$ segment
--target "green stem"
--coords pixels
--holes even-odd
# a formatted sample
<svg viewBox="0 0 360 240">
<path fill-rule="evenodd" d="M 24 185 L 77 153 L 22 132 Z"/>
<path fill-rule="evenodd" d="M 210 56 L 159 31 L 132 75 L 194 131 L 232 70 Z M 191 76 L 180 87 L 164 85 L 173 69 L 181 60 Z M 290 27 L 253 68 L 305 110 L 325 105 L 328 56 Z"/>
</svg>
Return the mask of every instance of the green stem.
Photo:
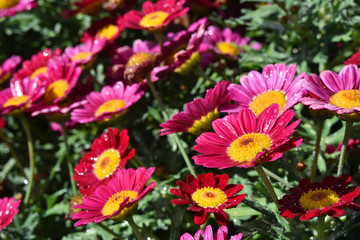
<svg viewBox="0 0 360 240">
<path fill-rule="evenodd" d="M 264 172 L 270 177 L 274 179 L 283 184 L 289 188 L 290 188 L 294 187 L 288 182 L 286 180 L 275 174 L 269 170 L 263 167 Z"/>
<path fill-rule="evenodd" d="M 138 227 L 134 221 L 132 217 L 132 215 L 131 215 L 125 220 L 127 220 L 133 231 L 138 240 L 142 240 L 144 239 L 141 233 L 140 232 Z"/>
<path fill-rule="evenodd" d="M 342 174 L 344 161 L 345 161 L 347 146 L 349 138 L 350 140 L 351 131 L 353 124 L 354 123 L 350 121 L 346 121 L 345 133 L 344 134 L 343 145 L 341 151 L 339 163 L 338 165 L 337 176 L 341 176 Z"/>
<path fill-rule="evenodd" d="M 324 238 L 324 229 L 325 215 L 321 215 L 319 216 L 318 217 L 318 240 L 323 240 Z"/>
<path fill-rule="evenodd" d="M 19 158 L 14 149 L 7 139 L 7 138 L 1 130 L 0 131 L 0 137 L 1 139 L 7 146 L 14 159 L 15 159 L 17 163 L 21 173 L 24 177 L 25 179 L 29 179 L 28 178 L 25 173 L 23 165 Z"/>
<path fill-rule="evenodd" d="M 25 131 L 27 137 L 27 141 L 29 157 L 29 162 L 30 172 L 29 181 L 25 196 L 24 203 L 26 205 L 28 204 L 32 189 L 33 182 L 34 176 L 34 164 L 35 166 L 34 157 L 34 147 L 31 133 L 29 124 L 26 118 L 23 114 L 20 114 L 19 117 Z"/>
<path fill-rule="evenodd" d="M 320 151 L 320 146 L 322 134 L 323 129 L 324 125 L 324 119 L 319 119 L 318 122 L 317 130 L 316 135 L 315 152 L 315 153 L 311 170 L 311 182 L 314 182 L 316 179 L 317 167 L 318 159 Z"/>
<path fill-rule="evenodd" d="M 66 128 L 65 123 L 60 123 L 62 129 L 63 135 L 63 139 L 66 149 L 67 163 L 69 174 L 73 196 L 76 196 L 77 194 L 77 190 L 75 182 L 73 178 L 73 169 L 72 160 L 73 162 L 70 152 L 70 148 L 68 144 L 68 137 Z"/>
<path fill-rule="evenodd" d="M 120 235 L 116 233 L 108 227 L 102 223 L 100 222 L 96 224 L 103 229 L 105 231 L 112 235 L 117 239 L 123 239 L 121 235 L 120 237 Z"/>
<path fill-rule="evenodd" d="M 261 179 L 267 190 L 274 202 L 278 208 L 280 207 L 278 203 L 278 199 L 276 194 L 268 178 L 261 165 L 256 165 L 254 167 Z"/>
</svg>

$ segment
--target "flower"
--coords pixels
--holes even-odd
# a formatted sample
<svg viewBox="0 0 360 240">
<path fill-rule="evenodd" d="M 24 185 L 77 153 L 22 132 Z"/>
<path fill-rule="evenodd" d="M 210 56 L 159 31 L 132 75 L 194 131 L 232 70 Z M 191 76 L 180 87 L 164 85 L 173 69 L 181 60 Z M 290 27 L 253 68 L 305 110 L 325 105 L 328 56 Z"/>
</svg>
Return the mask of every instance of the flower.
<svg viewBox="0 0 360 240">
<path fill-rule="evenodd" d="M 100 20 L 92 24 L 90 28 L 84 33 L 82 38 L 81 41 L 85 43 L 90 40 L 90 41 L 94 41 L 96 38 L 100 39 L 105 38 L 108 42 L 112 42 L 116 40 L 120 35 L 124 28 L 123 18 L 120 15 L 118 19 L 112 18 L 107 17 Z"/>
<path fill-rule="evenodd" d="M 343 145 L 343 142 L 339 142 L 341 143 L 336 147 L 334 145 L 328 144 L 326 146 L 326 152 L 327 154 L 331 154 L 335 152 L 340 152 Z M 347 144 L 347 151 L 353 150 L 353 149 L 357 148 L 357 147 L 360 143 L 360 139 L 356 139 L 350 138 Z"/>
<path fill-rule="evenodd" d="M 309 105 L 311 109 L 317 110 L 322 109 L 326 109 L 335 112 L 341 119 L 348 120 L 358 120 L 360 112 L 360 69 L 355 65 L 347 65 L 342 68 L 339 74 L 337 74 L 329 70 L 322 71 L 319 78 L 316 74 L 306 75 L 304 79 L 303 87 L 316 97 L 305 97 L 300 100 L 304 105 Z"/>
<path fill-rule="evenodd" d="M 359 52 L 357 52 L 350 57 L 349 59 L 344 62 L 344 65 L 356 64 L 354 65 L 360 66 L 360 47 L 358 51 Z"/>
<path fill-rule="evenodd" d="M 137 0 L 107 0 L 107 1 L 105 4 L 104 8 L 111 13 L 123 13 L 128 11 L 132 6 L 137 4 Z"/>
<path fill-rule="evenodd" d="M 228 230 L 227 226 L 221 226 L 217 231 L 215 235 L 213 237 L 213 233 L 211 225 L 207 225 L 209 226 L 206 226 L 205 231 L 201 229 L 196 232 L 193 238 L 193 236 L 192 236 L 188 233 L 183 234 L 180 238 L 180 240 L 200 240 L 200 236 L 202 236 L 203 240 L 226 240 L 227 238 Z M 242 236 L 242 233 L 239 233 L 239 234 L 231 236 L 230 239 L 231 240 L 241 240 Z"/>
<path fill-rule="evenodd" d="M 290 189 L 291 194 L 285 196 L 277 202 L 283 207 L 278 208 L 282 216 L 289 219 L 298 216 L 300 221 L 307 221 L 315 217 L 322 215 L 328 215 L 334 217 L 338 217 L 345 214 L 343 207 L 349 208 L 360 212 L 360 206 L 352 201 L 360 195 L 360 187 L 347 187 L 351 180 L 350 175 L 344 175 L 340 177 L 327 176 L 329 177 L 324 178 L 322 182 L 311 183 L 308 179 L 302 179 L 299 183 L 299 187 Z"/>
<path fill-rule="evenodd" d="M 134 29 L 141 29 L 146 30 L 151 32 L 155 32 L 163 30 L 172 21 L 176 18 L 181 16 L 185 14 L 189 9 L 188 7 L 180 9 L 184 4 L 187 0 L 159 0 L 154 4 L 149 1 L 144 2 L 142 6 L 143 12 L 141 12 L 134 10 L 130 11 L 124 15 L 124 18 L 126 27 Z"/>
<path fill-rule="evenodd" d="M 116 129 L 108 128 L 108 133 L 103 133 L 100 138 L 95 139 L 91 147 L 91 152 L 86 153 L 74 170 L 74 179 L 79 187 L 79 191 L 85 196 L 89 195 L 100 185 L 106 184 L 114 175 L 119 169 L 124 168 L 128 160 L 132 158 L 135 153 L 135 148 L 128 149 L 129 141 L 128 131 L 125 129 L 120 132 Z"/>
<path fill-rule="evenodd" d="M 182 198 L 170 200 L 172 203 L 178 205 L 193 205 L 187 209 L 196 212 L 194 219 L 195 224 L 201 225 L 205 223 L 210 213 L 213 213 L 217 221 L 222 225 L 226 225 L 229 223 L 229 219 L 227 215 L 223 210 L 224 209 L 234 208 L 245 198 L 245 194 L 237 195 L 239 191 L 243 190 L 243 185 L 239 184 L 228 184 L 229 176 L 225 174 L 214 175 L 212 172 L 205 174 L 199 174 L 197 178 L 190 174 L 186 178 L 186 183 L 180 180 L 176 181 L 180 189 L 171 189 L 170 192 L 175 195 Z"/>
<path fill-rule="evenodd" d="M 291 64 L 287 68 L 285 64 L 277 64 L 273 65 L 266 65 L 261 74 L 256 71 L 251 71 L 247 75 L 240 78 L 240 84 L 231 84 L 228 91 L 232 94 L 235 104 L 224 110 L 230 112 L 237 112 L 241 109 L 250 109 L 254 112 L 256 116 L 259 116 L 261 112 L 273 103 L 277 103 L 280 109 L 279 114 L 287 110 L 299 102 L 299 99 L 305 95 L 306 91 L 301 85 L 301 79 L 304 77 L 305 73 L 300 74 L 294 79 L 293 79 L 296 72 L 296 64 Z"/>
<path fill-rule="evenodd" d="M 66 57 L 68 57 L 72 61 L 78 64 L 84 65 L 89 64 L 91 65 L 95 60 L 98 53 L 104 48 L 106 43 L 106 38 L 101 38 L 103 39 L 97 39 L 93 40 L 89 39 L 85 44 L 78 45 L 74 47 L 68 47 L 66 48 L 64 53 Z"/>
<path fill-rule="evenodd" d="M 44 90 L 38 79 L 32 80 L 26 78 L 22 80 L 17 79 L 13 79 L 10 83 L 10 87 L 0 91 L 0 110 L 1 114 L 15 114 L 24 111 L 29 110 L 33 106 L 33 102 L 39 98 L 43 94 Z"/>
<path fill-rule="evenodd" d="M 300 119 L 287 126 L 294 116 L 294 111 L 290 110 L 283 113 L 278 117 L 279 109 L 278 104 L 273 104 L 264 110 L 257 118 L 250 109 L 242 109 L 236 114 L 232 114 L 220 119 L 215 120 L 211 125 L 216 132 L 206 132 L 201 134 L 196 140 L 196 144 L 193 149 L 203 154 L 192 157 L 196 164 L 211 168 L 217 168 L 222 169 L 236 166 L 247 168 L 252 167 L 263 162 L 269 162 L 274 161 L 281 157 L 284 152 L 300 145 L 303 139 L 299 138 L 290 138 L 295 131 L 295 127 L 300 123 Z"/>
<path fill-rule="evenodd" d="M 31 59 L 29 60 L 24 61 L 20 70 L 16 72 L 13 76 L 13 78 L 19 79 L 23 79 L 27 77 L 29 77 L 31 81 L 32 80 L 36 78 L 41 74 L 47 74 L 47 66 L 50 59 L 57 57 L 61 55 L 61 49 L 56 49 L 52 52 L 49 48 L 39 52 L 31 57 Z"/>
<path fill-rule="evenodd" d="M 19 209 L 18 210 L 21 200 L 14 201 L 16 200 L 13 197 L 9 198 L 7 197 L 5 197 L 0 199 L 0 233 L 2 229 L 11 223 L 15 215 L 18 213 Z"/>
<path fill-rule="evenodd" d="M 14 72 L 22 60 L 20 56 L 14 55 L 8 59 L 4 61 L 0 67 L 0 84 L 1 84 L 8 80 Z"/>
<path fill-rule="evenodd" d="M 99 13 L 101 11 L 102 7 L 103 4 L 105 0 L 80 0 L 80 1 L 73 3 L 76 7 L 78 9 L 71 10 L 67 10 L 63 11 L 63 17 L 65 18 L 73 16 L 79 13 L 82 13 L 88 15 L 95 15 Z"/>
<path fill-rule="evenodd" d="M 219 108 L 224 104 L 230 102 L 232 96 L 228 93 L 227 88 L 230 84 L 230 83 L 226 81 L 218 82 L 214 88 L 207 91 L 205 98 L 199 98 L 192 101 L 186 105 L 184 111 L 176 114 L 169 120 L 159 125 L 164 129 L 159 130 L 161 136 L 173 133 L 180 132 L 188 132 L 198 136 L 202 133 L 206 131 L 211 130 L 211 123 L 219 117 Z"/>
<path fill-rule="evenodd" d="M 35 0 L 1 0 L 0 3 L 0 18 L 7 16 L 10 17 L 15 15 L 16 13 L 31 9 L 37 6 L 37 5 L 35 2 Z"/>
<path fill-rule="evenodd" d="M 100 185 L 92 195 L 83 199 L 82 204 L 74 205 L 75 208 L 80 208 L 84 210 L 73 214 L 72 219 L 81 219 L 73 225 L 76 227 L 92 222 L 97 223 L 109 218 L 117 221 L 121 221 L 136 210 L 138 201 L 151 191 L 155 186 L 156 182 L 151 182 L 146 188 L 145 185 L 155 170 L 155 167 L 147 169 L 140 167 L 135 170 L 133 169 L 120 169 L 111 181 L 110 181 L 105 185 Z"/>
<path fill-rule="evenodd" d="M 104 121 L 122 113 L 125 110 L 140 99 L 144 92 L 140 88 L 140 84 L 134 84 L 130 86 L 126 86 L 126 88 L 122 82 L 117 82 L 113 87 L 107 86 L 103 87 L 100 93 L 94 91 L 86 96 L 87 103 L 83 105 L 83 108 L 75 109 L 71 114 L 71 119 L 76 122 L 81 123 L 87 123 L 95 121 Z"/>
</svg>

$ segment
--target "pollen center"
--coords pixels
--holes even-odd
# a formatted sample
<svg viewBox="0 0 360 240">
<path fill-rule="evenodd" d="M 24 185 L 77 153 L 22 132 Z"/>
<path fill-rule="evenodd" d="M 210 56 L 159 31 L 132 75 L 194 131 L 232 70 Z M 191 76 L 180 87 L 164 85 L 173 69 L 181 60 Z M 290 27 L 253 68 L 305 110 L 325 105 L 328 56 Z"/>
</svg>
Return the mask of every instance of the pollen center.
<svg viewBox="0 0 360 240">
<path fill-rule="evenodd" d="M 105 151 L 98 157 L 94 167 L 94 173 L 98 179 L 103 179 L 109 176 L 115 171 L 121 160 L 120 154 L 119 154 L 118 150 L 114 149 L 109 149 Z"/>
<path fill-rule="evenodd" d="M 31 74 L 30 79 L 34 79 L 35 78 L 41 74 L 47 74 L 47 67 L 45 66 L 46 67 L 41 67 L 37 69 Z"/>
<path fill-rule="evenodd" d="M 118 33 L 118 27 L 112 24 L 108 24 L 110 25 L 107 25 L 103 27 L 98 31 L 96 35 L 100 37 L 101 38 L 105 37 L 108 41 L 109 40 L 113 37 Z"/>
<path fill-rule="evenodd" d="M 270 148 L 272 142 L 269 136 L 265 134 L 259 133 L 249 133 L 240 137 L 233 142 L 229 147 L 227 151 L 229 157 L 233 160 L 242 163 L 250 162 L 254 160 L 258 153 L 264 152 Z"/>
<path fill-rule="evenodd" d="M 200 206 L 204 208 L 208 208 L 208 207 L 212 208 L 216 208 L 227 201 L 227 198 L 225 193 L 221 190 L 217 188 L 209 187 L 204 187 L 195 191 L 192 195 L 192 199 Z"/>
<path fill-rule="evenodd" d="M 193 53 L 192 53 L 191 57 L 185 61 L 182 65 L 175 69 L 175 73 L 176 72 L 180 74 L 184 74 L 185 75 L 190 73 L 194 68 L 200 64 L 200 60 L 201 61 L 199 52 L 195 52 Z"/>
<path fill-rule="evenodd" d="M 279 112 L 281 112 L 284 107 L 286 103 L 286 97 L 284 93 L 276 90 L 272 90 L 260 94 L 254 97 L 252 101 L 250 102 L 249 106 L 256 116 L 259 116 L 262 111 L 271 105 L 275 103 L 279 105 Z"/>
<path fill-rule="evenodd" d="M 95 115 L 97 117 L 103 114 L 104 113 L 110 113 L 118 111 L 125 106 L 125 101 L 118 99 L 114 99 L 105 102 L 96 110 Z"/>
<path fill-rule="evenodd" d="M 140 65 L 146 62 L 147 61 L 151 61 L 153 59 L 153 55 L 149 53 L 145 52 L 139 52 L 137 53 L 136 53 L 130 57 L 126 65 L 127 67 L 131 66 L 135 66 Z"/>
<path fill-rule="evenodd" d="M 206 116 L 202 116 L 200 120 L 196 120 L 193 124 L 192 127 L 187 130 L 188 132 L 198 136 L 202 133 L 208 131 L 212 129 L 211 126 L 212 122 L 219 117 L 219 112 L 217 108 L 212 112 L 209 112 Z"/>
<path fill-rule="evenodd" d="M 232 42 L 228 42 L 222 41 L 216 44 L 217 49 L 223 54 L 227 54 L 235 56 L 239 54 L 240 53 L 240 49 L 238 45 Z"/>
<path fill-rule="evenodd" d="M 330 103 L 337 106 L 342 108 L 351 109 L 355 107 L 360 107 L 360 91 L 358 90 L 343 90 L 339 92 L 338 92 L 331 97 L 330 99 Z"/>
<path fill-rule="evenodd" d="M 29 96 L 25 95 L 21 95 L 23 96 L 15 96 L 9 99 L 5 102 L 3 106 L 6 107 L 12 106 L 16 106 L 22 104 L 24 104 L 29 98 Z"/>
<path fill-rule="evenodd" d="M 45 92 L 44 95 L 44 99 L 47 104 L 50 104 L 54 102 L 54 100 L 55 100 L 64 96 L 69 86 L 69 84 L 64 80 L 59 80 L 54 82 L 53 82 L 47 87 Z"/>
<path fill-rule="evenodd" d="M 324 207 L 328 207 L 338 202 L 339 200 L 339 196 L 335 191 L 328 189 L 323 189 L 319 189 L 311 190 L 301 195 L 300 200 L 299 199 L 300 204 L 304 209 L 309 210 L 318 208 L 320 209 Z"/>
<path fill-rule="evenodd" d="M 0 0 L 0 9 L 7 9 L 12 7 L 16 5 L 17 3 L 18 5 L 19 0 Z"/>
<path fill-rule="evenodd" d="M 71 58 L 72 61 L 79 61 L 87 59 L 87 58 L 92 56 L 93 54 L 90 52 L 80 52 L 78 53 Z"/>
<path fill-rule="evenodd" d="M 105 204 L 102 210 L 102 215 L 104 216 L 108 216 L 112 215 L 115 211 L 119 210 L 119 207 L 122 202 L 128 197 L 129 197 L 129 202 L 137 198 L 137 194 L 138 195 L 136 191 L 128 190 L 127 191 L 123 191 L 116 193 L 109 198 Z"/>
<path fill-rule="evenodd" d="M 141 26 L 145 28 L 155 28 L 161 26 L 166 19 L 169 15 L 169 14 L 163 11 L 156 11 L 145 15 L 141 20 L 139 24 Z"/>
</svg>

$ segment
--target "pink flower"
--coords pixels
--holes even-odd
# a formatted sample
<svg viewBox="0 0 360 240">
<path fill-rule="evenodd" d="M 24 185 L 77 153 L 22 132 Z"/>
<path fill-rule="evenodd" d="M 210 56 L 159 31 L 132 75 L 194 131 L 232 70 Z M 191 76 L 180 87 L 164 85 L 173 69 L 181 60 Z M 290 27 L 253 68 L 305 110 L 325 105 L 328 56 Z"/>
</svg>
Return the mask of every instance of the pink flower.
<svg viewBox="0 0 360 240">
<path fill-rule="evenodd" d="M 226 226 L 221 226 L 217 231 L 215 235 L 213 237 L 213 233 L 211 225 L 207 225 L 209 226 L 206 226 L 205 231 L 201 229 L 196 232 L 194 236 L 194 237 L 188 233 L 183 234 L 180 238 L 180 240 L 200 240 L 200 238 L 201 236 L 203 240 L 225 240 L 227 239 L 228 229 Z M 242 236 L 242 233 L 239 233 L 239 234 L 231 236 L 230 239 L 231 240 L 241 240 Z"/>
<path fill-rule="evenodd" d="M 19 209 L 18 210 L 21 200 L 14 201 L 16 200 L 13 197 L 9 198 L 7 197 L 5 197 L 0 199 L 0 233 L 2 229 L 11 223 L 15 215 L 18 213 Z"/>
<path fill-rule="evenodd" d="M 7 16 L 10 17 L 15 15 L 16 13 L 21 12 L 32 9 L 33 8 L 37 6 L 37 5 L 35 2 L 35 0 L 4 0 L 0 2 L 0 18 Z"/>
<path fill-rule="evenodd" d="M 100 38 L 102 39 L 97 39 L 93 40 L 89 39 L 85 44 L 83 44 L 73 47 L 68 47 L 66 48 L 64 53 L 71 61 L 81 65 L 90 64 L 94 61 L 98 53 L 104 48 L 106 43 L 106 39 L 104 38 Z"/>
<path fill-rule="evenodd" d="M 18 66 L 22 60 L 20 56 L 13 55 L 13 56 L 4 61 L 0 67 L 0 84 L 1 84 L 8 80 L 15 71 Z"/>
</svg>

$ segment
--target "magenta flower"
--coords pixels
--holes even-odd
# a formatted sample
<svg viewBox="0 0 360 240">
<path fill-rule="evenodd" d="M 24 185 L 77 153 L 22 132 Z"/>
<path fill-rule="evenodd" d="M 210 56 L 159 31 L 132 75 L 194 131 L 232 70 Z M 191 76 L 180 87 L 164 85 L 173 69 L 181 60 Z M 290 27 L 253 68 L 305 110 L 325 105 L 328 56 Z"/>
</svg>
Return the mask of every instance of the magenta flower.
<svg viewBox="0 0 360 240">
<path fill-rule="evenodd" d="M 35 0 L 4 0 L 0 2 L 0 18 L 7 16 L 9 17 L 13 16 L 19 12 L 21 12 L 29 10 L 37 6 L 37 5 L 35 2 Z"/>
<path fill-rule="evenodd" d="M 130 86 L 126 86 L 126 88 L 122 82 L 117 82 L 113 87 L 107 86 L 103 87 L 100 93 L 94 91 L 86 96 L 87 102 L 82 108 L 75 109 L 71 114 L 71 119 L 76 122 L 83 123 L 87 123 L 95 121 L 104 121 L 109 119 L 120 114 L 129 107 L 140 99 L 144 92 L 140 88 L 140 84 L 134 84 Z"/>
<path fill-rule="evenodd" d="M 80 0 L 72 4 L 75 5 L 76 9 L 71 10 L 67 10 L 63 11 L 63 17 L 65 18 L 73 16 L 78 14 L 81 13 L 89 15 L 95 15 L 99 13 L 103 7 L 104 6 L 102 6 L 105 1 L 106 0 Z"/>
<path fill-rule="evenodd" d="M 119 15 L 118 19 L 114 18 L 109 18 L 109 17 L 101 19 L 101 20 L 94 23 L 91 26 L 83 35 L 81 41 L 85 43 L 90 40 L 93 41 L 97 38 L 100 39 L 105 38 L 109 42 L 114 42 L 120 35 L 124 28 L 123 18 Z"/>
<path fill-rule="evenodd" d="M 78 64 L 84 65 L 89 63 L 90 64 L 94 61 L 97 55 L 105 46 L 106 42 L 106 38 L 100 38 L 102 39 L 97 39 L 93 40 L 89 39 L 85 44 L 78 45 L 74 47 L 67 47 L 65 50 L 64 54 L 72 61 Z"/>
<path fill-rule="evenodd" d="M 306 91 L 301 84 L 301 79 L 307 74 L 303 73 L 294 78 L 296 71 L 296 65 L 293 64 L 287 67 L 285 64 L 276 64 L 274 65 L 266 65 L 261 74 L 256 71 L 249 72 L 248 75 L 241 77 L 240 84 L 231 84 L 228 91 L 232 94 L 235 104 L 229 106 L 223 111 L 233 112 L 237 112 L 241 109 L 249 109 L 253 111 L 256 116 L 259 116 L 262 111 L 274 103 L 278 104 L 280 109 L 279 114 L 287 110 L 299 102 L 300 99 L 305 95 Z"/>
<path fill-rule="evenodd" d="M 188 233 L 183 234 L 180 238 L 180 240 L 201 240 L 200 238 L 201 236 L 203 240 L 227 240 L 228 230 L 227 226 L 221 226 L 217 231 L 215 235 L 213 235 L 213 233 L 211 225 L 207 225 L 209 226 L 206 226 L 205 231 L 201 229 L 196 232 L 194 236 L 193 236 Z M 241 240 L 242 236 L 242 233 L 239 233 L 239 234 L 231 236 L 230 239 L 231 240 Z"/>
<path fill-rule="evenodd" d="M 199 98 L 194 100 L 186 105 L 184 111 L 176 114 L 169 120 L 159 125 L 164 129 L 160 129 L 160 136 L 178 132 L 188 132 L 198 136 L 202 133 L 206 131 L 210 131 L 212 122 L 219 117 L 219 109 L 223 105 L 229 103 L 231 99 L 231 96 L 227 90 L 227 87 L 231 84 L 226 81 L 222 81 L 217 83 L 217 84 L 213 89 L 209 89 L 206 94 L 205 98 Z"/>
<path fill-rule="evenodd" d="M 137 169 L 120 169 L 116 174 L 113 179 L 109 181 L 106 185 L 102 185 L 97 188 L 93 194 L 83 200 L 82 204 L 74 205 L 75 208 L 80 208 L 84 210 L 73 214 L 72 219 L 81 219 L 73 225 L 76 227 L 93 222 L 97 223 L 109 218 L 114 220 L 121 221 L 136 210 L 138 201 L 140 200 L 154 188 L 156 183 L 152 181 L 148 186 L 144 187 L 155 170 L 155 167 L 147 169 L 140 167 Z"/>
<path fill-rule="evenodd" d="M 0 67 L 0 84 L 1 84 L 8 80 L 15 71 L 22 60 L 20 56 L 13 55 L 13 56 L 4 61 Z"/>
<path fill-rule="evenodd" d="M 9 198 L 7 197 L 5 197 L 0 199 L 0 233 L 2 229 L 11 223 L 15 215 L 18 213 L 19 209 L 18 210 L 21 200 L 14 201 L 16 200 L 13 197 Z"/>
<path fill-rule="evenodd" d="M 274 161 L 281 157 L 284 152 L 300 145 L 303 139 L 299 138 L 290 138 L 295 131 L 295 127 L 300 123 L 300 119 L 287 126 L 295 115 L 294 111 L 289 110 L 278 116 L 279 112 L 279 108 L 277 104 L 273 104 L 264 110 L 257 118 L 250 109 L 242 109 L 239 113 L 226 116 L 222 119 L 218 119 L 213 122 L 212 126 L 215 132 L 206 132 L 200 135 L 196 140 L 196 144 L 193 149 L 203 154 L 192 157 L 196 164 L 211 168 L 217 168 L 222 169 L 236 166 L 246 168 L 252 167 L 263 162 L 269 162 Z"/>
</svg>

